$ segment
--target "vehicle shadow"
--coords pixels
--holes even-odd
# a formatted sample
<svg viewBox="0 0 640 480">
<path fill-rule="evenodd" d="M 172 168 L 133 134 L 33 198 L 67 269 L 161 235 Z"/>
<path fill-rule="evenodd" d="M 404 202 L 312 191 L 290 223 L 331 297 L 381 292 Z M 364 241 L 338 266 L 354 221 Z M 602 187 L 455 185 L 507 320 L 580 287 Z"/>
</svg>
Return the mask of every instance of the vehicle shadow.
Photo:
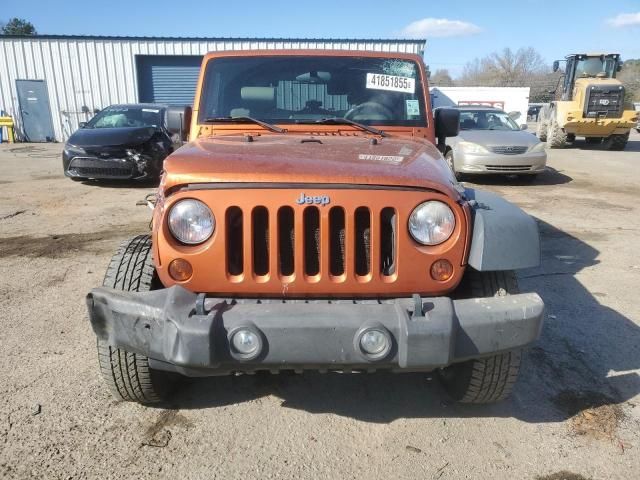
<svg viewBox="0 0 640 480">
<path fill-rule="evenodd" d="M 470 183 L 478 185 L 511 185 L 515 186 L 544 185 L 546 186 L 567 184 L 574 180 L 573 178 L 552 167 L 547 166 L 545 171 L 533 177 L 524 177 L 512 175 L 497 174 L 468 176 L 463 183 Z"/>
<path fill-rule="evenodd" d="M 214 408 L 252 400 L 271 395 L 280 398 L 282 407 L 316 413 L 331 413 L 368 422 L 387 423 L 400 418 L 461 417 L 512 417 L 531 423 L 560 422 L 588 408 L 620 405 L 640 393 L 640 378 L 632 370 L 640 368 L 640 328 L 622 314 L 600 303 L 595 295 L 605 295 L 589 292 L 576 278 L 576 274 L 586 268 L 598 265 L 598 250 L 583 241 L 544 222 L 539 221 L 542 245 L 542 263 L 540 267 L 522 272 L 520 279 L 521 291 L 537 291 L 546 302 L 546 318 L 541 339 L 530 349 L 525 357 L 519 381 L 511 398 L 496 405 L 462 405 L 451 402 L 433 374 L 401 374 L 383 373 L 346 375 L 313 373 L 272 375 L 264 374 L 186 380 L 167 407 L 182 409 Z"/>
<path fill-rule="evenodd" d="M 617 151 L 611 151 L 606 148 L 604 143 L 598 144 L 587 144 L 584 139 L 576 139 L 570 148 L 577 148 L 581 150 L 586 150 L 605 151 L 615 155 L 620 152 Z M 640 139 L 636 136 L 631 136 L 623 152 L 640 152 Z"/>
</svg>

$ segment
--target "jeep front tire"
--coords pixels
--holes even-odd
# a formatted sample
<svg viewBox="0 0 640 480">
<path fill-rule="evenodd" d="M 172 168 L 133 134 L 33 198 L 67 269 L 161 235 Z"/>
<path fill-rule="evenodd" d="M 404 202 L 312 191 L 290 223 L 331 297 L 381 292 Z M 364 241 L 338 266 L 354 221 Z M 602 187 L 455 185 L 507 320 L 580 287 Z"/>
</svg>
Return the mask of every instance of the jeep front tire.
<svg viewBox="0 0 640 480">
<path fill-rule="evenodd" d="M 518 349 L 487 357 L 468 361 L 451 365 L 439 371 L 441 381 L 449 395 L 458 402 L 479 404 L 498 402 L 508 397 L 518 377 L 521 360 L 522 350 Z M 468 267 L 459 290 L 457 298 L 475 298 L 501 296 L 519 293 L 514 271 L 479 272 Z"/>
<path fill-rule="evenodd" d="M 101 373 L 112 394 L 119 400 L 134 401 L 144 404 L 150 404 L 159 402 L 167 395 L 171 383 L 169 374 L 154 370 L 149 367 L 149 360 L 146 356 L 111 346 L 104 340 L 98 339 L 97 345 L 99 365 Z M 153 290 L 159 286 L 151 255 L 151 237 L 147 235 L 140 235 L 121 244 L 116 254 L 112 257 L 103 281 L 103 286 L 114 288 L 119 290 L 140 292 Z"/>
</svg>

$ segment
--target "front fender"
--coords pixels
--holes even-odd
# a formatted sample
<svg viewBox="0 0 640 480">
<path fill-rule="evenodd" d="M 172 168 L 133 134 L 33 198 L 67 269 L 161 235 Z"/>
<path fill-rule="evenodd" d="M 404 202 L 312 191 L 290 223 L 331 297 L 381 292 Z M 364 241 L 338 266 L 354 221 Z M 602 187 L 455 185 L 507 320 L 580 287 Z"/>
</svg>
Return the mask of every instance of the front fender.
<svg viewBox="0 0 640 480">
<path fill-rule="evenodd" d="M 535 220 L 515 205 L 492 193 L 471 189 L 465 189 L 465 195 L 472 207 L 473 217 L 473 227 L 471 245 L 467 263 L 477 271 L 486 271 L 513 270 L 535 267 L 540 264 L 540 244 L 538 227 Z"/>
</svg>

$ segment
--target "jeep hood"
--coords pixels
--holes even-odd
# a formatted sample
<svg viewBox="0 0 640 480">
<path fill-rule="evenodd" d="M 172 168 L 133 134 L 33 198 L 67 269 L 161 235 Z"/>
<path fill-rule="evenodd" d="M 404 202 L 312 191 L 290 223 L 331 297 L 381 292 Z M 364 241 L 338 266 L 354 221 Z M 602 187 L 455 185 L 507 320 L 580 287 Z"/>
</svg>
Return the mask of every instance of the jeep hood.
<svg viewBox="0 0 640 480">
<path fill-rule="evenodd" d="M 385 137 L 376 141 L 361 135 L 340 136 L 324 135 L 315 136 L 290 134 L 266 135 L 247 137 L 243 135 L 229 135 L 198 139 L 180 148 L 166 159 L 164 165 L 166 173 L 164 184 L 165 189 L 180 185 L 199 183 L 237 182 L 242 183 L 320 183 L 417 187 L 436 190 L 457 198 L 458 194 L 454 188 L 455 182 L 449 168 L 434 145 L 425 140 L 406 137 Z"/>
</svg>

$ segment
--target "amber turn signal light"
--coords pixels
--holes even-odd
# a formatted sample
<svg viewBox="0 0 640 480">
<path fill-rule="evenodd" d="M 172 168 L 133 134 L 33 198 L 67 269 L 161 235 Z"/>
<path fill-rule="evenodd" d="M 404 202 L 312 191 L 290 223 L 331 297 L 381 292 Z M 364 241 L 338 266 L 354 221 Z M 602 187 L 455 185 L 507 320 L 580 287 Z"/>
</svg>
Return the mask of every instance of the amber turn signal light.
<svg viewBox="0 0 640 480">
<path fill-rule="evenodd" d="M 168 270 L 170 275 L 172 279 L 182 282 L 190 279 L 193 273 L 193 269 L 191 264 L 186 260 L 178 258 L 170 262 Z"/>
<path fill-rule="evenodd" d="M 453 265 L 448 260 L 444 259 L 436 260 L 431 267 L 431 276 L 434 280 L 439 281 L 447 281 L 452 277 L 453 273 Z"/>
</svg>

